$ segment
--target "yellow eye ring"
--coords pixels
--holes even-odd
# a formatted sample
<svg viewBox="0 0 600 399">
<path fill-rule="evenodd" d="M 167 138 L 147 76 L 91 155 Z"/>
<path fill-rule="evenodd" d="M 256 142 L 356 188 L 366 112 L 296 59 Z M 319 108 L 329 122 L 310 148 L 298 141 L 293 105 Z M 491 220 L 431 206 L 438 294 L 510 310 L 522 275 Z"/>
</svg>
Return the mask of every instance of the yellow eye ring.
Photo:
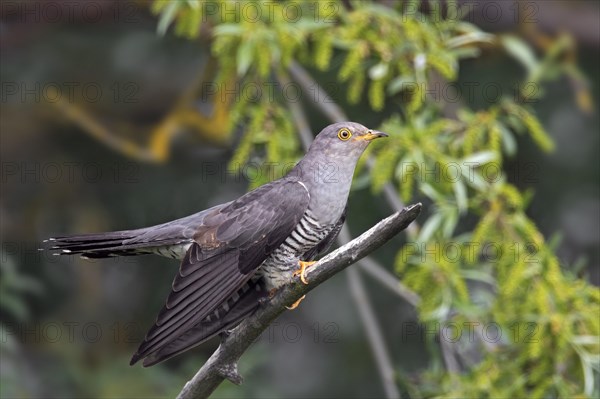
<svg viewBox="0 0 600 399">
<path fill-rule="evenodd" d="M 352 135 L 352 134 L 347 128 L 343 128 L 338 131 L 338 138 L 343 141 L 346 141 L 350 139 Z"/>
</svg>

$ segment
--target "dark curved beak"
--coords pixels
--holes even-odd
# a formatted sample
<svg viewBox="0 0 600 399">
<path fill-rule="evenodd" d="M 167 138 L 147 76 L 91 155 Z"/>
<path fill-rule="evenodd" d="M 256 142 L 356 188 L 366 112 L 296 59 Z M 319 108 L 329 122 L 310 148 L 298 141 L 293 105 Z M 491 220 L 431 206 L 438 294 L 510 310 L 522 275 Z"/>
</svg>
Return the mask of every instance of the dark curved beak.
<svg viewBox="0 0 600 399">
<path fill-rule="evenodd" d="M 357 139 L 368 141 L 371 141 L 375 139 L 384 137 L 388 137 L 388 134 L 379 131 L 373 130 L 369 130 L 366 134 L 359 137 Z"/>
</svg>

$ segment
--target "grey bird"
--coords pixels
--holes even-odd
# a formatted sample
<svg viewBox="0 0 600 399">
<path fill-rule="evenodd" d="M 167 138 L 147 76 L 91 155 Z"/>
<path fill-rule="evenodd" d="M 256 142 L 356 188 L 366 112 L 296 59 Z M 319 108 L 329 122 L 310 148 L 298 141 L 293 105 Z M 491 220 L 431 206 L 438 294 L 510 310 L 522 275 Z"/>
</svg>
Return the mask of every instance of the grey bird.
<svg viewBox="0 0 600 399">
<path fill-rule="evenodd" d="M 307 153 L 285 177 L 266 184 L 232 201 L 168 223 L 140 229 L 52 238 L 48 240 L 57 254 L 66 255 L 77 254 L 89 258 L 154 254 L 182 260 L 164 307 L 131 360 L 131 365 L 144 358 L 143 366 L 151 366 L 181 353 L 238 324 L 253 313 L 261 303 L 271 297 L 276 290 L 297 275 L 306 284 L 305 269 L 320 254 L 328 250 L 344 223 L 348 197 L 356 164 L 371 140 L 388 135 L 353 122 L 343 122 L 327 126 L 316 136 Z"/>
</svg>

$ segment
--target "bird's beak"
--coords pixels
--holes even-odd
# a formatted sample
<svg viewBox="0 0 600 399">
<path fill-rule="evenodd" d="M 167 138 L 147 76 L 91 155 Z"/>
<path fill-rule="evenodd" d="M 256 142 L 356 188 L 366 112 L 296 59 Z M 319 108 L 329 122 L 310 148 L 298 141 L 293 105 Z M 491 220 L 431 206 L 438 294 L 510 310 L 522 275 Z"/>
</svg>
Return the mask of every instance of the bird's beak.
<svg viewBox="0 0 600 399">
<path fill-rule="evenodd" d="M 357 137 L 356 140 L 360 140 L 371 141 L 378 138 L 384 137 L 388 137 L 388 134 L 378 131 L 372 130 L 368 130 L 366 134 Z"/>
</svg>

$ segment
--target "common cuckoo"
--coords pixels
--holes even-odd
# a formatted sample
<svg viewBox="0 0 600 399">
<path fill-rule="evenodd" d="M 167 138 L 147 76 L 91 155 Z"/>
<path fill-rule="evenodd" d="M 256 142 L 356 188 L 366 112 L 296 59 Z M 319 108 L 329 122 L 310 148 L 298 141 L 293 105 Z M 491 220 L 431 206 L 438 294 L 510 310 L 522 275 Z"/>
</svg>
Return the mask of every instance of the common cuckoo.
<svg viewBox="0 0 600 399">
<path fill-rule="evenodd" d="M 66 255 L 77 254 L 89 258 L 154 254 L 182 260 L 165 305 L 131 360 L 132 365 L 142 358 L 144 366 L 154 365 L 191 348 L 226 330 L 233 328 L 250 315 L 281 286 L 297 275 L 306 284 L 305 270 L 319 254 L 327 250 L 339 232 L 345 219 L 347 201 L 356 164 L 371 140 L 388 135 L 352 122 L 344 122 L 327 126 L 315 138 L 307 153 L 285 177 L 266 184 L 232 201 L 171 222 L 140 229 L 52 238 L 48 240 L 57 254 Z"/>
</svg>

